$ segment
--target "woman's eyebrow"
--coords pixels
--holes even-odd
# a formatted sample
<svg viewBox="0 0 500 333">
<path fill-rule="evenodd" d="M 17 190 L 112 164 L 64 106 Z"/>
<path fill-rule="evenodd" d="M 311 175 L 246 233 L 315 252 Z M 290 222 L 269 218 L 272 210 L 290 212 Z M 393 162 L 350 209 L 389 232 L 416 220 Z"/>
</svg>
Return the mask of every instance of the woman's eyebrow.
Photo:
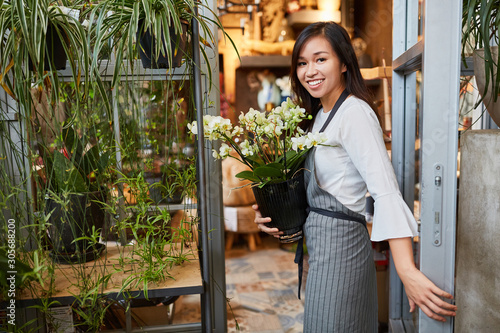
<svg viewBox="0 0 500 333">
<path fill-rule="evenodd" d="M 327 53 L 328 55 L 328 52 L 326 51 L 318 51 L 314 53 L 314 55 L 318 55 L 323 53 Z"/>
<path fill-rule="evenodd" d="M 318 51 L 312 54 L 315 56 L 316 56 L 323 53 L 328 54 L 328 52 L 326 51 Z M 301 56 L 299 56 L 298 59 L 305 59 L 305 57 Z"/>
</svg>

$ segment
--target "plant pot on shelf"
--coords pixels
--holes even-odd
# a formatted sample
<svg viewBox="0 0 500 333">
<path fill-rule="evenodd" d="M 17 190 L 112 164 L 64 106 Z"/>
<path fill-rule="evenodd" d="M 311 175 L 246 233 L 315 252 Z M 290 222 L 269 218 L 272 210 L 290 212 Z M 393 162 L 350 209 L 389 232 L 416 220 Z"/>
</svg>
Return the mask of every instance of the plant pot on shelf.
<svg viewBox="0 0 500 333">
<path fill-rule="evenodd" d="M 163 193 L 161 186 L 160 186 L 162 178 L 160 174 L 155 173 L 151 172 L 147 172 L 144 174 L 144 178 L 149 185 L 149 198 L 154 202 L 157 204 L 163 203 L 165 202 Z"/>
<path fill-rule="evenodd" d="M 260 211 L 263 216 L 271 218 L 271 222 L 265 224 L 269 227 L 276 228 L 284 232 L 279 238 L 281 243 L 291 243 L 303 238 L 302 227 L 307 217 L 307 206 L 306 191 L 304 183 L 304 175 L 302 170 L 297 176 L 281 183 L 267 184 L 262 187 L 254 186 L 252 189 Z"/>
<path fill-rule="evenodd" d="M 64 48 L 63 43 L 56 29 L 53 25 L 49 23 L 47 27 L 46 38 L 46 48 L 44 60 L 44 70 L 51 70 L 50 63 L 52 63 L 53 67 L 52 69 L 58 70 L 62 70 L 66 68 L 67 56 Z M 31 72 L 35 69 L 30 58 L 28 66 Z M 59 32 L 64 35 L 64 30 Z M 68 44 L 65 40 L 64 43 Z"/>
<path fill-rule="evenodd" d="M 170 204 L 179 204 L 183 202 L 184 196 L 182 192 L 182 189 L 177 188 L 172 194 L 171 196 L 167 197 L 167 203 Z"/>
<path fill-rule="evenodd" d="M 156 45 L 155 36 L 151 35 L 151 30 L 147 29 L 143 30 L 143 23 L 142 19 L 139 23 L 140 30 L 137 33 L 138 46 L 139 50 L 139 54 L 144 68 L 169 68 L 180 67 L 182 64 L 182 59 L 186 52 L 186 45 L 188 22 L 183 20 L 182 25 L 183 31 L 182 35 L 176 34 L 174 27 L 169 27 L 170 40 L 166 41 L 162 32 L 161 40 L 166 51 L 170 47 L 172 64 L 169 63 L 169 60 L 166 54 L 159 54 L 157 59 L 155 53 Z"/>
<path fill-rule="evenodd" d="M 46 214 L 49 215 L 49 236 L 51 240 L 53 248 L 50 254 L 51 258 L 55 261 L 63 264 L 82 263 L 97 259 L 105 248 L 104 244 L 92 242 L 90 239 L 92 234 L 93 229 L 100 234 L 105 218 L 104 203 L 106 199 L 106 195 L 100 191 L 75 194 L 70 194 L 65 198 L 61 198 L 63 202 L 56 201 L 52 198 L 48 198 L 46 202 Z"/>
<path fill-rule="evenodd" d="M 479 49 L 474 51 L 474 57 L 473 55 L 474 65 L 474 73 L 476 80 L 479 92 L 483 98 L 483 102 L 487 110 L 495 124 L 500 127 L 500 98 L 498 98 L 496 102 L 494 101 L 493 88 L 493 82 L 497 79 L 495 74 L 492 78 L 491 75 L 489 79 L 488 89 L 486 94 L 483 93 L 486 87 L 486 76 L 484 56 L 484 49 Z M 490 47 L 492 59 L 498 59 L 498 45 Z M 496 74 L 498 72 L 497 65 L 499 64 L 494 65 Z"/>
</svg>

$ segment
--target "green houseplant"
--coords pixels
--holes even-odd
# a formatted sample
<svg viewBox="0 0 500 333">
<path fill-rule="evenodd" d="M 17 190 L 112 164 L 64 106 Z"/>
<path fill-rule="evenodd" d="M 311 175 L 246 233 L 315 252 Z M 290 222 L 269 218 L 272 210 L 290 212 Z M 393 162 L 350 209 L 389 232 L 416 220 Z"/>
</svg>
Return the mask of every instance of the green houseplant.
<svg viewBox="0 0 500 333">
<path fill-rule="evenodd" d="M 500 13 L 500 2 L 496 0 L 464 0 L 463 5 L 462 26 L 463 30 L 462 41 L 462 57 L 464 61 L 472 52 L 474 59 L 474 71 L 479 91 L 482 96 L 478 103 L 483 102 L 495 123 L 500 126 L 500 104 L 497 100 L 500 93 L 500 67 L 498 66 L 500 59 L 497 46 L 499 42 Z"/>
<path fill-rule="evenodd" d="M 109 167 L 111 159 L 111 153 L 108 149 L 107 145 L 100 143 L 91 144 L 89 139 L 85 134 L 81 136 L 70 126 L 64 126 L 59 140 L 55 141 L 56 148 L 42 147 L 42 156 L 47 190 L 45 211 L 48 216 L 49 226 L 48 230 L 53 245 L 52 258 L 62 263 L 83 262 L 95 259 L 105 247 L 97 241 L 104 223 L 104 206 L 107 196 L 107 189 L 105 185 L 109 177 Z"/>
<path fill-rule="evenodd" d="M 66 67 L 66 60 L 62 64 L 57 64 L 61 55 L 51 57 L 56 46 L 62 47 L 62 58 L 66 57 L 72 70 L 75 82 L 80 82 L 79 77 L 87 75 L 85 59 L 89 59 L 89 50 L 86 42 L 86 33 L 79 21 L 80 6 L 77 1 L 29 0 L 16 0 L 8 1 L 2 0 L 0 4 L 0 36 L 2 36 L 0 52 L 0 74 L 2 87 L 17 101 L 21 103 L 20 96 L 24 93 L 18 89 L 19 84 L 14 85 L 13 78 L 8 74 L 12 73 L 17 84 L 24 79 L 43 80 L 45 71 L 49 71 L 45 78 L 49 80 L 53 92 L 58 93 L 59 81 L 54 71 Z"/>
<path fill-rule="evenodd" d="M 88 101 L 88 97 L 98 93 L 109 114 L 111 109 L 104 84 L 96 67 L 91 67 L 92 59 L 90 50 L 89 35 L 84 25 L 80 22 L 84 1 L 76 0 L 14 0 L 8 1 L 0 0 L 0 74 L 0 85 L 13 99 L 17 104 L 16 109 L 24 119 L 31 120 L 37 117 L 35 108 L 44 103 L 42 118 L 54 118 L 60 102 L 63 98 L 64 90 L 62 79 L 58 70 L 65 67 L 70 70 L 72 86 L 72 92 L 75 108 L 82 108 Z M 62 54 L 53 55 L 54 49 L 57 45 L 61 48 Z"/>
<path fill-rule="evenodd" d="M 179 60 L 175 57 L 189 58 L 189 50 L 182 50 L 187 37 L 191 35 L 191 24 L 192 20 L 196 21 L 200 28 L 200 37 L 199 44 L 204 45 L 215 45 L 215 37 L 210 28 L 212 23 L 221 28 L 222 26 L 216 15 L 207 4 L 193 0 L 153 0 L 149 1 L 131 0 L 103 0 L 91 9 L 91 17 L 95 17 L 93 27 L 95 42 L 97 48 L 105 41 L 110 39 L 117 50 L 116 55 L 116 63 L 120 64 L 127 57 L 133 67 L 133 62 L 139 53 L 151 51 L 150 60 L 152 67 L 172 67 L 180 65 Z M 145 34 L 149 34 L 152 39 L 148 47 L 141 46 L 137 43 Z M 113 86 L 120 76 L 121 67 L 117 66 L 114 73 Z M 166 58 L 166 63 L 158 66 L 158 59 L 162 56 Z M 201 48 L 202 55 L 207 58 L 205 51 Z M 99 48 L 94 52 L 99 54 Z M 210 69 L 207 75 L 212 75 Z M 125 49 L 129 53 L 121 52 Z M 201 9 L 200 14 L 197 9 Z"/>
</svg>

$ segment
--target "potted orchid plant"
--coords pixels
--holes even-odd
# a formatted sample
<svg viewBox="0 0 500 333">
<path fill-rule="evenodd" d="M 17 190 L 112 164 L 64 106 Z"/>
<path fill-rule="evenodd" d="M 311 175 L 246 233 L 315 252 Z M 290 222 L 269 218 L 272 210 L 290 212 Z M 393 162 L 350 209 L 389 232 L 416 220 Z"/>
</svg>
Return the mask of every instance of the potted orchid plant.
<svg viewBox="0 0 500 333">
<path fill-rule="evenodd" d="M 309 117 L 303 108 L 296 106 L 289 97 L 279 106 L 274 108 L 266 114 L 252 108 L 245 114 L 241 113 L 239 117 L 239 125 L 234 126 L 229 120 L 219 116 L 206 115 L 203 120 L 204 136 L 208 141 L 222 140 L 219 151 L 213 149 L 213 156 L 217 159 L 234 158 L 248 166 L 250 170 L 238 173 L 236 177 L 249 180 L 256 186 L 261 188 L 268 184 L 278 183 L 293 178 L 301 168 L 307 153 L 312 147 L 322 144 L 326 141 L 326 136 L 322 133 L 305 133 L 298 125 L 304 119 Z M 187 125 L 192 134 L 197 135 L 197 122 L 195 121 Z M 230 154 L 233 149 L 237 154 Z"/>
<path fill-rule="evenodd" d="M 250 180 L 256 201 L 263 216 L 270 216 L 272 220 L 267 226 L 276 227 L 283 231 L 280 241 L 286 243 L 295 241 L 303 237 L 301 228 L 307 216 L 306 210 L 307 206 L 304 182 L 304 172 L 303 163 L 309 150 L 315 146 L 323 144 L 326 140 L 325 134 L 306 132 L 299 127 L 299 123 L 303 120 L 310 117 L 304 109 L 294 104 L 288 97 L 281 105 L 266 113 L 251 109 L 245 114 L 239 115 L 239 126 L 234 126 L 229 120 L 219 116 L 206 115 L 203 119 L 204 138 L 210 141 L 222 140 L 221 149 L 212 151 L 215 159 L 234 158 L 248 166 L 248 170 L 239 173 L 235 176 L 241 179 Z M 187 125 L 192 134 L 198 135 L 197 122 Z M 237 154 L 232 154 L 233 149 Z"/>
</svg>

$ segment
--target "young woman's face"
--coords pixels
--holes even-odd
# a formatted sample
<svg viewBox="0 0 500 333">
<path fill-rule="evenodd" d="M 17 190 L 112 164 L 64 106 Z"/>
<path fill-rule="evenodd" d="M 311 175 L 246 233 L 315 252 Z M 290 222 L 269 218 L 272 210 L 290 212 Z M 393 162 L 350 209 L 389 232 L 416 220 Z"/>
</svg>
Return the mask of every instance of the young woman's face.
<svg viewBox="0 0 500 333">
<path fill-rule="evenodd" d="M 342 64 L 328 41 L 322 36 L 310 38 L 303 46 L 299 54 L 296 71 L 299 81 L 314 98 L 319 98 L 323 106 L 325 112 L 330 111 L 336 101 L 346 86 L 343 80 L 342 73 L 346 71 L 346 66 Z"/>
</svg>

